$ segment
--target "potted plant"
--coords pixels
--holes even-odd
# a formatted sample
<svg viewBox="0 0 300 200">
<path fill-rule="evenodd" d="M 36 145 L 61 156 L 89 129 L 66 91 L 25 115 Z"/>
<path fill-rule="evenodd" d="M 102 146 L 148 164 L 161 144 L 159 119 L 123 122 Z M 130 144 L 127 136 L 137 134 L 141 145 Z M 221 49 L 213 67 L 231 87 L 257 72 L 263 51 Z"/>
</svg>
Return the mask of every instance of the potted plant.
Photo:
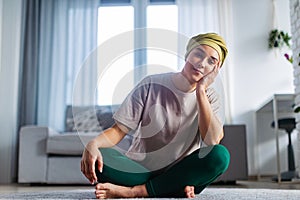
<svg viewBox="0 0 300 200">
<path fill-rule="evenodd" d="M 275 48 L 280 48 L 280 49 L 285 46 L 287 46 L 289 49 L 291 45 L 290 44 L 291 37 L 288 33 L 281 30 L 275 29 L 274 29 L 270 31 L 269 35 L 268 44 L 270 49 Z"/>
</svg>

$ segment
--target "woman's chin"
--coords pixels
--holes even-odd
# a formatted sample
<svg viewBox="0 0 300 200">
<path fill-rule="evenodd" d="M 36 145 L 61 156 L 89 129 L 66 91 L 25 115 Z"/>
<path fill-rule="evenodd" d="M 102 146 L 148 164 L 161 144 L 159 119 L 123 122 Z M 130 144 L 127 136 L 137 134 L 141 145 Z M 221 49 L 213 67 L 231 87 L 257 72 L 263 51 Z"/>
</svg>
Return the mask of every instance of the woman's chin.
<svg viewBox="0 0 300 200">
<path fill-rule="evenodd" d="M 195 72 L 193 73 L 183 73 L 183 76 L 188 80 L 190 84 L 194 84 L 200 81 L 200 79 L 204 76 L 200 73 L 195 73 Z"/>
<path fill-rule="evenodd" d="M 199 82 L 203 76 L 202 75 L 198 75 L 196 76 L 192 76 L 192 82 L 195 83 Z"/>
</svg>

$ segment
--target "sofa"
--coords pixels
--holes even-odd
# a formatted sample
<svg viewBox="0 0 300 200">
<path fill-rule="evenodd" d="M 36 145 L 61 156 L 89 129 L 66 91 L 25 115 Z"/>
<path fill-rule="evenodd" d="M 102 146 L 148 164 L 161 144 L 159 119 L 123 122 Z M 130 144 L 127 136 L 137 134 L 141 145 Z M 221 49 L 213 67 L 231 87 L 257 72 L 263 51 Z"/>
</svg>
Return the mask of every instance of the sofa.
<svg viewBox="0 0 300 200">
<path fill-rule="evenodd" d="M 49 127 L 35 126 L 31 125 L 20 128 L 19 147 L 18 180 L 19 183 L 42 184 L 90 184 L 81 172 L 80 167 L 81 156 L 85 145 L 100 132 L 110 127 L 114 123 L 112 115 L 119 105 L 113 106 L 67 106 L 65 116 L 65 126 L 64 131 L 58 132 Z M 220 177 L 217 181 L 235 181 L 239 179 L 247 179 L 247 164 L 245 134 L 245 125 L 224 125 L 225 136 L 223 145 L 227 146 L 231 154 L 231 163 L 227 172 Z M 131 140 L 130 136 L 126 136 L 118 145 L 124 152 L 130 145 Z"/>
<path fill-rule="evenodd" d="M 18 183 L 36 183 L 59 184 L 87 184 L 89 183 L 80 170 L 80 161 L 83 150 L 88 141 L 95 137 L 102 131 L 110 127 L 115 122 L 112 118 L 113 112 L 117 109 L 118 105 L 114 106 L 67 106 L 65 114 L 65 124 L 64 131 L 58 132 L 49 127 L 35 126 L 25 126 L 20 129 L 19 146 Z M 128 136 L 118 144 L 121 148 L 119 149 L 126 149 L 130 144 L 130 137 Z"/>
</svg>

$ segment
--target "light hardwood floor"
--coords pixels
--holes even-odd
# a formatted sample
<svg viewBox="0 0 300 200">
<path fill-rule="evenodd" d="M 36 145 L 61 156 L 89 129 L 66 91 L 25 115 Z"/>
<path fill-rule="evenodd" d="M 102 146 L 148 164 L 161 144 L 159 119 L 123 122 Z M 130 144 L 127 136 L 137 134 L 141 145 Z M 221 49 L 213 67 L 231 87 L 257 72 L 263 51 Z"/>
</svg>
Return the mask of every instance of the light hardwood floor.
<svg viewBox="0 0 300 200">
<path fill-rule="evenodd" d="M 0 194 L 8 193 L 23 192 L 32 192 L 37 191 L 35 192 L 44 191 L 52 191 L 65 190 L 84 189 L 93 189 L 94 187 L 95 186 L 83 185 L 85 186 L 71 185 L 35 185 L 35 186 L 24 184 L 6 184 L 4 185 L 0 185 Z"/>
</svg>

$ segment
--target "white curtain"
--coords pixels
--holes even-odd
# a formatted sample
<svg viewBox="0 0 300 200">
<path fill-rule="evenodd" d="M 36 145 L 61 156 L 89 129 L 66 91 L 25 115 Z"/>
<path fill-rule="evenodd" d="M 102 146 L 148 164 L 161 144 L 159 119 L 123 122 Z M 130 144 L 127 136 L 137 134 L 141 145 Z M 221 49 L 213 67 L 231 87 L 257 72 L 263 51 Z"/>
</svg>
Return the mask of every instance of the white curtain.
<svg viewBox="0 0 300 200">
<path fill-rule="evenodd" d="M 189 38 L 200 33 L 213 32 L 217 33 L 223 37 L 226 41 L 229 52 L 228 56 L 220 72 L 220 79 L 222 83 L 224 89 L 225 115 L 225 123 L 231 123 L 232 120 L 231 115 L 231 105 L 230 97 L 231 93 L 230 86 L 230 70 L 232 67 L 231 62 L 232 56 L 230 51 L 232 44 L 232 32 L 231 34 L 232 27 L 231 0 L 177 0 L 177 3 L 179 11 L 179 33 Z M 179 41 L 179 51 L 185 50 L 185 46 L 187 41 Z M 184 55 L 182 52 L 180 55 Z"/>
<path fill-rule="evenodd" d="M 41 3 L 40 35 L 38 85 L 39 83 L 38 94 L 37 124 L 49 126 L 57 130 L 63 130 L 66 105 L 73 103 L 73 89 L 79 94 L 76 100 L 76 105 L 93 105 L 94 101 L 94 88 L 90 86 L 93 85 L 97 78 L 97 70 L 95 65 L 80 73 L 81 67 L 85 61 L 97 46 L 97 34 L 98 0 L 42 0 Z M 77 87 L 73 88 L 76 81 Z"/>
</svg>

